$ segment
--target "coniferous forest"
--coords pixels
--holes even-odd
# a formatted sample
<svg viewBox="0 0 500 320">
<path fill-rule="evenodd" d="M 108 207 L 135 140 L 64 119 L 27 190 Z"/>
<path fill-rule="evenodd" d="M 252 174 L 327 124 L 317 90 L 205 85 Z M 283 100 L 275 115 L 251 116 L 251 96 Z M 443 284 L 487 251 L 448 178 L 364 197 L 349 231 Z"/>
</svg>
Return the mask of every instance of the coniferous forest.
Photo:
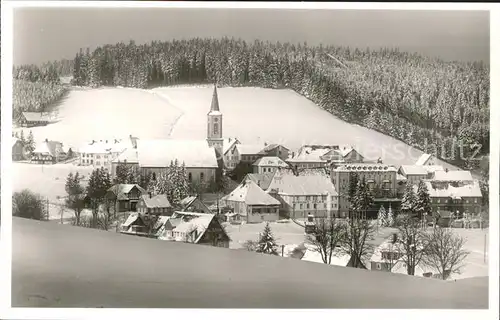
<svg viewBox="0 0 500 320">
<path fill-rule="evenodd" d="M 394 49 L 372 50 L 333 46 L 309 46 L 305 44 L 273 43 L 257 41 L 251 43 L 240 40 L 224 38 L 220 39 L 197 39 L 162 42 L 157 41 L 141 45 L 121 43 L 99 47 L 92 51 L 81 49 L 74 58 L 72 72 L 74 85 L 91 87 L 114 86 L 145 88 L 178 84 L 211 83 L 217 82 L 219 86 L 251 86 L 280 89 L 289 88 L 304 96 L 340 119 L 379 131 L 430 153 L 434 153 L 450 162 L 463 168 L 476 169 L 480 161 L 461 160 L 459 156 L 461 142 L 465 145 L 463 149 L 465 157 L 470 156 L 477 148 L 475 144 L 481 145 L 479 155 L 489 154 L 489 65 L 479 62 L 448 62 Z M 60 76 L 69 73 L 67 64 L 59 63 L 52 67 Z M 13 76 L 26 81 L 33 81 L 21 69 Z M 455 160 L 449 160 L 455 154 Z"/>
</svg>

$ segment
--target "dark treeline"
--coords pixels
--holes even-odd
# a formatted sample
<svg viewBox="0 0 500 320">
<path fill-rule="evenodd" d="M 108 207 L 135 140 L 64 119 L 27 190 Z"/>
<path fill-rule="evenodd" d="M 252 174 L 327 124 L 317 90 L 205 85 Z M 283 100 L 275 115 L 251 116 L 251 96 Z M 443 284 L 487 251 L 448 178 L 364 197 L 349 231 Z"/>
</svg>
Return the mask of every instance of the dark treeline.
<svg viewBox="0 0 500 320">
<path fill-rule="evenodd" d="M 103 86 L 118 86 L 144 88 L 180 84 L 217 82 L 221 86 L 255 86 L 269 88 L 289 88 L 306 97 L 324 109 L 343 120 L 382 132 L 418 148 L 448 159 L 451 163 L 466 168 L 477 168 L 478 161 L 460 160 L 460 142 L 465 145 L 465 158 L 473 152 L 471 145 L 478 144 L 482 145 L 480 154 L 489 154 L 489 66 L 482 63 L 447 62 L 393 49 L 364 50 L 332 46 L 309 46 L 305 44 L 273 43 L 257 41 L 250 43 L 240 40 L 224 38 L 220 39 L 197 39 L 152 43 L 137 45 L 133 42 L 99 47 L 92 51 L 88 49 L 78 52 L 74 60 L 73 77 L 74 85 L 96 87 Z"/>
</svg>

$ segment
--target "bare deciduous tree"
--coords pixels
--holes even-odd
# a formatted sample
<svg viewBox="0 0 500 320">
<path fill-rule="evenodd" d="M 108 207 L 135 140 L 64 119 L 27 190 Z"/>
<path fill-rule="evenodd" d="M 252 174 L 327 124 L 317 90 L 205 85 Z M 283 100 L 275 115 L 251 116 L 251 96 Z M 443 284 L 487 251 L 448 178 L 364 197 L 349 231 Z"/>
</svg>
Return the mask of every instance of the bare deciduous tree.
<svg viewBox="0 0 500 320">
<path fill-rule="evenodd" d="M 392 239 L 380 250 L 381 256 L 381 261 L 383 261 L 386 265 L 389 272 L 391 272 L 394 268 L 401 260 L 400 261 L 401 256 L 399 248 L 400 244 L 398 242 L 399 239 L 397 233 L 392 234 Z"/>
<path fill-rule="evenodd" d="M 368 241 L 374 239 L 375 226 L 369 221 L 355 217 L 351 217 L 347 222 L 343 224 L 344 232 L 344 236 L 341 241 L 340 252 L 349 255 L 351 260 L 349 266 L 356 268 L 366 268 L 363 263 L 373 251 L 373 245 Z"/>
<path fill-rule="evenodd" d="M 331 264 L 332 256 L 338 253 L 337 247 L 339 247 L 342 242 L 345 233 L 345 229 L 344 224 L 340 222 L 335 219 L 327 219 L 315 218 L 315 234 L 307 234 L 307 241 L 315 247 L 312 250 L 320 253 L 322 260 L 325 264 Z"/>
<path fill-rule="evenodd" d="M 415 275 L 415 268 L 422 260 L 426 253 L 427 241 L 425 232 L 421 227 L 421 223 L 419 219 L 410 215 L 402 215 L 397 218 L 397 228 L 399 232 L 399 235 L 397 243 L 397 247 L 402 261 L 405 263 L 408 275 Z"/>
<path fill-rule="evenodd" d="M 442 279 L 445 280 L 453 274 L 459 274 L 463 266 L 463 262 L 469 253 L 464 247 L 466 240 L 460 236 L 454 234 L 451 229 L 437 227 L 430 233 L 426 235 L 426 240 L 428 244 L 426 249 L 426 253 L 423 258 L 422 262 L 427 266 L 435 270 L 440 274 Z"/>
<path fill-rule="evenodd" d="M 256 251 L 256 250 L 258 243 L 257 241 L 249 240 L 247 240 L 244 244 L 243 242 L 243 247 L 247 250 L 252 252 Z"/>
</svg>

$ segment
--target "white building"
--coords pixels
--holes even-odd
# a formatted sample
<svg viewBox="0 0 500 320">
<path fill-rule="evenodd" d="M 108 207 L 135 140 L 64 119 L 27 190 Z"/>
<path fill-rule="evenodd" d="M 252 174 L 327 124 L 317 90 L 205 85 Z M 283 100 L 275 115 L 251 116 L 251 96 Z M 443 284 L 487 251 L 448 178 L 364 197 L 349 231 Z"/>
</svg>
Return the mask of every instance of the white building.
<svg viewBox="0 0 500 320">
<path fill-rule="evenodd" d="M 289 165 L 284 161 L 278 157 L 274 156 L 269 156 L 271 157 L 263 157 L 259 159 L 253 163 L 253 173 L 259 174 L 264 173 L 273 173 L 279 168 L 285 169 L 289 167 Z"/>
<path fill-rule="evenodd" d="M 85 166 L 104 167 L 111 171 L 111 165 L 112 161 L 116 158 L 128 148 L 131 148 L 132 145 L 130 141 L 125 141 L 115 139 L 111 140 L 104 140 L 96 141 L 94 140 L 79 149 L 79 163 L 81 166 Z"/>
</svg>

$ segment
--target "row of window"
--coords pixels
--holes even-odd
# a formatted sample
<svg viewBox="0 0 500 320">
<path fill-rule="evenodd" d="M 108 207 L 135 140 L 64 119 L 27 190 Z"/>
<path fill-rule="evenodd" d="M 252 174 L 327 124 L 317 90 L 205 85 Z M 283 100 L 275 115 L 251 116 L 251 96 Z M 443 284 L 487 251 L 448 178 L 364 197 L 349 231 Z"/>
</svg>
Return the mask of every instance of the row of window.
<svg viewBox="0 0 500 320">
<path fill-rule="evenodd" d="M 306 203 L 305 205 L 305 209 L 328 209 L 328 207 L 327 203 L 317 204 L 316 203 L 312 204 Z M 300 210 L 304 209 L 304 204 L 302 203 L 294 203 L 293 206 L 294 209 L 300 209 Z M 331 205 L 331 209 L 335 209 L 336 207 L 336 203 L 332 203 Z"/>
<path fill-rule="evenodd" d="M 274 168 L 270 167 L 266 168 L 265 166 L 263 169 L 262 167 L 262 172 L 266 173 L 267 172 L 271 173 L 274 172 Z"/>
<path fill-rule="evenodd" d="M 292 197 L 292 201 L 295 202 L 302 202 L 306 201 L 311 202 L 309 201 L 320 202 L 325 202 L 328 200 L 327 195 L 318 195 L 316 196 L 298 196 Z M 334 202 L 336 201 L 336 196 L 331 196 L 331 201 Z"/>
<path fill-rule="evenodd" d="M 440 204 L 441 203 L 441 199 L 434 199 L 434 203 Z M 443 200 L 443 203 L 453 203 L 453 200 Z M 472 203 L 472 200 L 466 199 L 465 198 L 465 203 L 467 204 Z M 475 197 L 473 203 L 477 204 L 478 203 L 478 199 L 476 198 Z M 455 203 L 459 204 L 461 202 L 459 201 L 455 201 Z"/>
</svg>

